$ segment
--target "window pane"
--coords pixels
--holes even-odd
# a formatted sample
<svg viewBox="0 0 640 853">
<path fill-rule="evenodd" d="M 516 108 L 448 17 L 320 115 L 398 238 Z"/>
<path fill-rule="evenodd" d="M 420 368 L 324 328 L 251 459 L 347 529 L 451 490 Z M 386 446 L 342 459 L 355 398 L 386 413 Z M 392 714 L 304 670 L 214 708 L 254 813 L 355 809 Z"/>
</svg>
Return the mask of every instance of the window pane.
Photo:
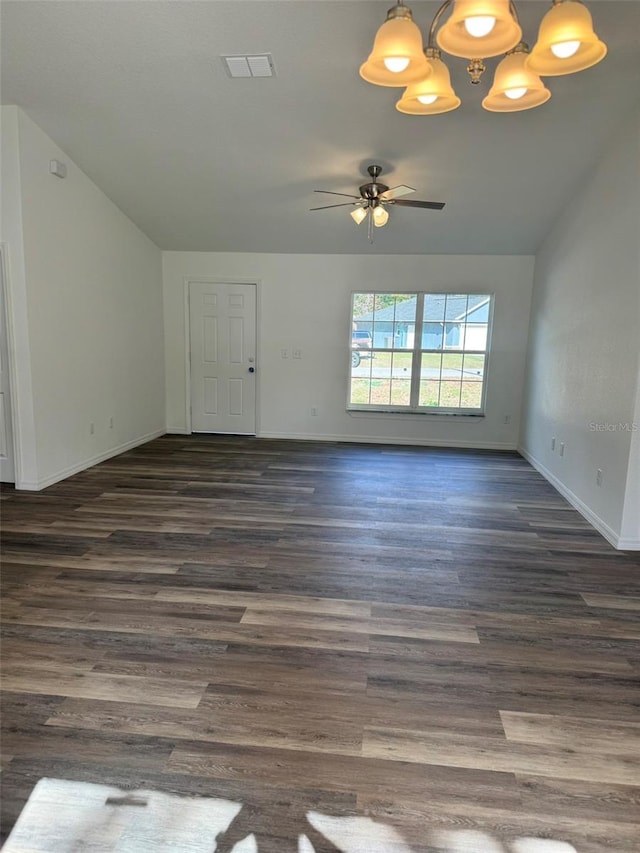
<svg viewBox="0 0 640 853">
<path fill-rule="evenodd" d="M 421 380 L 433 379 L 439 381 L 442 360 L 443 356 L 439 353 L 423 353 L 421 360 Z"/>
<path fill-rule="evenodd" d="M 396 351 L 393 355 L 393 374 L 394 378 L 411 379 L 412 367 L 412 353 L 403 351 Z"/>
<path fill-rule="evenodd" d="M 462 349 L 463 343 L 463 324 L 455 322 L 446 322 L 444 328 L 444 349 Z"/>
<path fill-rule="evenodd" d="M 478 381 L 462 381 L 461 406 L 464 408 L 480 408 L 482 400 L 482 383 Z"/>
<path fill-rule="evenodd" d="M 396 406 L 409 406 L 410 404 L 411 385 L 410 381 L 403 379 L 398 380 L 394 378 L 392 381 L 391 392 L 391 403 Z"/>
<path fill-rule="evenodd" d="M 489 320 L 491 297 L 487 294 L 476 294 L 469 295 L 468 304 L 467 322 L 478 324 L 488 324 Z"/>
<path fill-rule="evenodd" d="M 465 354 L 464 358 L 463 377 L 464 381 L 474 381 L 481 383 L 484 377 L 485 357 L 484 355 L 472 354 Z"/>
<path fill-rule="evenodd" d="M 465 322 L 468 302 L 468 296 L 465 294 L 448 294 L 446 300 L 445 320 L 452 321 Z"/>
<path fill-rule="evenodd" d="M 370 399 L 370 403 L 377 405 L 389 405 L 391 400 L 391 381 L 387 378 L 375 378 L 371 380 Z"/>
<path fill-rule="evenodd" d="M 373 346 L 389 349 L 393 348 L 393 322 L 391 321 L 373 323 Z"/>
<path fill-rule="evenodd" d="M 391 369 L 393 356 L 393 352 L 376 352 L 375 357 L 372 361 L 373 376 L 389 378 L 391 377 Z"/>
<path fill-rule="evenodd" d="M 395 352 L 393 356 L 392 369 L 391 401 L 393 405 L 410 406 L 412 367 L 412 354 L 408 352 Z"/>
<path fill-rule="evenodd" d="M 442 379 L 460 381 L 462 378 L 462 372 L 463 356 L 460 354 L 447 354 L 442 355 Z"/>
<path fill-rule="evenodd" d="M 415 340 L 415 323 L 401 322 L 396 322 L 394 325 L 393 344 L 396 349 L 413 349 Z"/>
<path fill-rule="evenodd" d="M 460 408 L 461 382 L 457 381 L 443 380 L 440 385 L 440 394 L 439 405 L 442 407 L 449 407 Z"/>
<path fill-rule="evenodd" d="M 374 304 L 374 296 L 370 293 L 355 293 L 353 296 L 353 319 L 356 320 L 363 315 L 372 315 Z"/>
<path fill-rule="evenodd" d="M 443 343 L 444 323 L 429 322 L 425 322 L 423 326 L 422 339 L 422 349 L 442 349 Z"/>
<path fill-rule="evenodd" d="M 356 405 L 370 404 L 370 384 L 369 379 L 352 378 L 351 382 L 350 403 Z"/>
<path fill-rule="evenodd" d="M 372 365 L 372 359 L 361 357 L 371 351 L 353 350 L 351 356 L 351 370 L 350 403 L 354 404 L 363 405 L 370 404 L 370 385 Z"/>
<path fill-rule="evenodd" d="M 428 379 L 430 380 L 421 380 L 420 385 L 419 406 L 428 407 L 437 407 L 439 399 L 439 382 L 434 380 Z"/>
<path fill-rule="evenodd" d="M 478 350 L 486 350 L 488 325 L 486 324 L 467 323 L 466 326 L 466 332 L 464 342 L 465 349 Z"/>
<path fill-rule="evenodd" d="M 426 322 L 431 322 L 442 323 L 445 315 L 445 308 L 446 294 L 425 294 L 424 302 L 423 319 Z"/>
<path fill-rule="evenodd" d="M 394 298 L 392 294 L 374 294 L 374 313 L 377 315 L 389 308 L 388 307 L 394 303 Z M 374 318 L 378 320 L 378 317 Z"/>
</svg>

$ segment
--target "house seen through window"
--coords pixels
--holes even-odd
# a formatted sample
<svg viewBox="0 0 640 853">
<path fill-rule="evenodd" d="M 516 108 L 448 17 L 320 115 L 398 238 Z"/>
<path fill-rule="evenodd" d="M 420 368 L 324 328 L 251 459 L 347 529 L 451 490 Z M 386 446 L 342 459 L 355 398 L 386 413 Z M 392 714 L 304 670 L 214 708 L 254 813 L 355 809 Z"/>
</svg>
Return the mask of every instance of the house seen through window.
<svg viewBox="0 0 640 853">
<path fill-rule="evenodd" d="M 351 363 L 348 408 L 356 410 L 401 411 L 408 412 L 482 414 L 484 410 L 487 358 L 489 347 L 493 297 L 488 294 L 408 293 L 359 293 L 353 293 L 351 320 Z"/>
</svg>

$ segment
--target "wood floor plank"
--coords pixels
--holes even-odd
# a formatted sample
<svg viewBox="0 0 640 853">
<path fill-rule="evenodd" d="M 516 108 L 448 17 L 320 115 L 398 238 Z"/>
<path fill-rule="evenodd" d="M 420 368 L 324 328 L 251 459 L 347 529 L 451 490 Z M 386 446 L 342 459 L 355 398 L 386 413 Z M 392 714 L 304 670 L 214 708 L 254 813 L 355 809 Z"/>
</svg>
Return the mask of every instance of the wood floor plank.
<svg viewBox="0 0 640 853">
<path fill-rule="evenodd" d="M 589 781 L 595 778 L 615 784 L 636 785 L 640 777 L 640 761 L 633 758 L 574 751 L 567 748 L 548 749 L 546 745 L 513 743 L 497 738 L 491 740 L 451 732 L 365 727 L 363 742 L 363 756 L 399 761 L 413 761 L 421 763 L 472 768 Z"/>
<path fill-rule="evenodd" d="M 636 597 L 619 595 L 610 595 L 591 593 L 580 593 L 587 605 L 597 608 L 606 608 L 634 611 L 640 610 L 640 597 Z"/>
<path fill-rule="evenodd" d="M 640 770 L 640 723 L 622 722 L 615 720 L 600 720 L 506 711 L 501 711 L 500 714 L 508 740 L 520 743 L 545 744 L 582 752 L 624 756 L 637 762 Z"/>
<path fill-rule="evenodd" d="M 172 708 L 197 708 L 207 684 L 176 680 L 147 678 L 78 671 L 70 674 L 59 668 L 51 669 L 36 666 L 20 671 L 20 666 L 16 664 L 15 671 L 4 671 L 1 680 L 3 690 L 95 699 L 111 702 L 120 701 L 142 702 Z"/>
</svg>

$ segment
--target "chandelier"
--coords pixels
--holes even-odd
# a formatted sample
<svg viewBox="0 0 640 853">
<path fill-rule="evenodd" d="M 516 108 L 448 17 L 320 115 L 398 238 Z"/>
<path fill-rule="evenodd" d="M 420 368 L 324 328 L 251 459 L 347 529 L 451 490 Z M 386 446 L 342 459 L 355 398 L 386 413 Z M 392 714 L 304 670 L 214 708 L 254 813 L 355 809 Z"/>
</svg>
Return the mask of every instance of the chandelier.
<svg viewBox="0 0 640 853">
<path fill-rule="evenodd" d="M 478 84 L 485 69 L 484 59 L 505 54 L 496 68 L 493 84 L 482 102 L 483 108 L 495 112 L 512 112 L 534 108 L 546 102 L 552 95 L 540 78 L 574 73 L 595 65 L 605 57 L 607 48 L 594 32 L 591 14 L 581 0 L 556 0 L 541 21 L 537 42 L 531 51 L 523 39 L 516 8 L 512 0 L 445 0 L 434 16 L 424 50 L 420 29 L 414 22 L 411 10 L 400 0 L 388 11 L 386 22 L 378 29 L 371 54 L 358 72 L 363 79 L 375 85 L 406 88 L 396 107 L 401 112 L 414 115 L 433 115 L 455 110 L 462 102 L 452 88 L 449 71 L 442 57 L 443 53 L 469 60 L 467 70 L 474 84 Z M 441 19 L 449 9 L 452 13 L 443 24 Z"/>
</svg>

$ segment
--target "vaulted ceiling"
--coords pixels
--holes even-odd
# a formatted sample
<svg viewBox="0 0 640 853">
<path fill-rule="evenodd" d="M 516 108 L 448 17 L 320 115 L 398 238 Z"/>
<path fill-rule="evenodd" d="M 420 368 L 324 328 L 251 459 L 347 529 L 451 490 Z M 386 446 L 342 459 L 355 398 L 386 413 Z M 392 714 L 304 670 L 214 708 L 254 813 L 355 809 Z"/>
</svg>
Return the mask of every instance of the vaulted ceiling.
<svg viewBox="0 0 640 853">
<path fill-rule="evenodd" d="M 631 108 L 636 110 L 640 88 L 640 2 L 589 0 L 597 34 L 608 44 L 609 54 L 601 64 L 579 74 L 545 80 L 553 95 L 546 105 L 520 114 L 491 114 L 480 108 L 498 60 L 487 60 L 488 69 L 479 87 L 470 85 L 464 60 L 449 58 L 454 87 L 464 102 L 456 112 L 438 116 L 409 117 L 394 110 L 402 89 L 385 89 L 363 82 L 357 72 L 392 1 L 354 0 L 131 0 L 124 1 L 5 0 L 2 4 L 2 103 L 20 105 L 145 233 L 163 249 L 245 252 L 533 254 Z M 314 188 L 355 193 L 371 162 L 383 165 L 385 183 L 415 186 L 415 198 L 446 201 L 443 212 L 393 207 L 388 226 L 376 230 L 374 246 L 367 243 L 366 226 L 357 227 L 348 215 L 349 208 L 308 212 L 330 196 L 314 195 Z M 277 73 L 270 79 L 229 79 L 220 55 L 271 52 Z M 548 2 L 517 1 L 526 42 L 533 43 Z M 410 1 L 415 20 L 425 34 L 439 3 Z"/>
</svg>

